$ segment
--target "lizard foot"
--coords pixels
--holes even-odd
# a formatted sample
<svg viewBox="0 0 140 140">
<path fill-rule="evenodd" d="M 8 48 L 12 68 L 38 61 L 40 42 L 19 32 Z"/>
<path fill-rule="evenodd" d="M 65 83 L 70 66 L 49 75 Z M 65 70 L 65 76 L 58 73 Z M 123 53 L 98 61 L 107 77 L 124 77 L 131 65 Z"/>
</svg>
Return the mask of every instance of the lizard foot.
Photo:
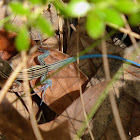
<svg viewBox="0 0 140 140">
<path fill-rule="evenodd" d="M 45 92 L 48 87 L 51 87 L 52 89 L 52 81 L 49 79 L 48 79 L 42 83 L 45 84 L 41 87 L 37 89 L 41 89 L 38 91 L 34 93 L 37 93 L 43 91 L 42 95 L 42 99 L 40 105 L 41 106 L 44 100 L 44 98 Z"/>
</svg>

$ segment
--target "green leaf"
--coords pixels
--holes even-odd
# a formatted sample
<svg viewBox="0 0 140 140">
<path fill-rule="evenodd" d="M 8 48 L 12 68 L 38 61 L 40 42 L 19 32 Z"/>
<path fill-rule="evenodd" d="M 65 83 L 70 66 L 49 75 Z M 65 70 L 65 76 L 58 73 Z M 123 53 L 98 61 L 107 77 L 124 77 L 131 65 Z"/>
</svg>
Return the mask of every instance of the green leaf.
<svg viewBox="0 0 140 140">
<path fill-rule="evenodd" d="M 37 4 L 41 3 L 41 0 L 28 0 L 33 4 Z"/>
<path fill-rule="evenodd" d="M 118 2 L 117 0 L 115 7 L 121 12 L 125 14 L 131 14 L 136 12 L 139 11 L 139 6 L 140 8 L 139 4 L 137 4 L 129 0 L 119 0 Z"/>
<path fill-rule="evenodd" d="M 12 11 L 16 14 L 20 15 L 24 15 L 28 16 L 30 14 L 30 10 L 27 8 L 25 8 L 21 2 L 15 1 L 17 2 L 11 2 L 9 5 Z"/>
<path fill-rule="evenodd" d="M 60 14 L 66 15 L 67 9 L 66 8 L 66 4 L 60 0 L 54 0 L 53 3 L 56 9 L 59 10 Z"/>
<path fill-rule="evenodd" d="M 87 0 L 70 0 L 70 2 L 85 2 Z"/>
<path fill-rule="evenodd" d="M 104 9 L 104 12 L 106 16 L 105 21 L 111 23 L 118 25 L 120 27 L 124 26 L 124 23 L 121 17 L 121 13 L 114 9 L 111 9 L 107 8 L 109 9 Z"/>
<path fill-rule="evenodd" d="M 79 0 L 81 1 L 72 1 L 68 3 L 66 10 L 67 15 L 71 17 L 78 17 L 81 16 L 79 17 L 85 16 L 90 9 L 91 8 L 89 3 L 88 2 L 84 0 L 85 1 L 81 0 L 83 1 Z"/>
<path fill-rule="evenodd" d="M 54 33 L 54 31 L 51 25 L 47 20 L 48 19 L 43 18 L 45 17 L 39 16 L 36 20 L 34 24 L 34 26 L 40 29 L 42 33 L 46 34 L 48 36 L 52 36 Z"/>
<path fill-rule="evenodd" d="M 17 28 L 17 25 L 9 23 L 6 23 L 4 26 L 5 29 L 9 31 L 16 32 L 20 31 L 19 30 L 19 28 Z"/>
<path fill-rule="evenodd" d="M 111 2 L 116 0 L 89 0 L 95 3 L 106 2 Z"/>
<path fill-rule="evenodd" d="M 46 4 L 47 0 L 28 0 L 33 4 Z"/>
<path fill-rule="evenodd" d="M 11 17 L 12 16 L 8 16 L 4 18 L 5 19 L 0 20 L 0 27 L 4 24 L 10 21 Z"/>
<path fill-rule="evenodd" d="M 99 16 L 97 16 L 99 15 L 93 12 L 91 13 L 87 16 L 86 28 L 88 33 L 91 37 L 95 39 L 100 37 L 103 33 L 105 31 L 105 27 L 103 19 Z"/>
<path fill-rule="evenodd" d="M 16 41 L 16 47 L 18 51 L 27 50 L 29 47 L 30 42 L 28 34 L 28 31 L 26 27 L 25 26 L 21 28 L 19 32 L 17 37 L 16 38 L 15 43 Z"/>
<path fill-rule="evenodd" d="M 140 22 L 140 12 L 139 12 L 135 14 L 133 14 L 133 15 L 129 17 L 129 23 L 133 25 L 138 25 Z"/>
</svg>

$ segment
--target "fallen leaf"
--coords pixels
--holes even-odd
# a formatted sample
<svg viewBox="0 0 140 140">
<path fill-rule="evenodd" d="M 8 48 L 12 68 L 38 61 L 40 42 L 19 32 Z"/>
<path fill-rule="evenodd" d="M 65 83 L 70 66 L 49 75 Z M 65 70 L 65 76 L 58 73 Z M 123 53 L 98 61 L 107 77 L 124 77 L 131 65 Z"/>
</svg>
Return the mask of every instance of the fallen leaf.
<svg viewBox="0 0 140 140">
<path fill-rule="evenodd" d="M 102 49 L 101 42 L 94 40 L 88 36 L 86 31 L 85 28 L 86 19 L 84 18 L 80 18 L 79 22 L 79 26 L 76 26 L 76 31 L 79 27 L 79 35 L 78 50 L 79 52 L 83 51 L 92 45 L 98 42 L 99 43 L 87 52 L 85 53 L 89 54 L 100 54 L 102 53 Z M 92 78 L 96 73 L 98 69 L 99 69 L 103 62 L 102 59 L 94 58 L 89 58 L 91 59 L 87 59 L 81 60 L 79 65 L 80 71 L 81 69 L 83 73 L 90 78 Z M 76 56 L 77 54 L 77 32 L 75 31 L 73 31 L 71 37 L 68 41 L 67 54 L 71 56 Z M 117 47 L 113 44 L 112 44 L 107 41 L 106 42 L 107 50 L 107 54 L 120 54 L 118 55 L 122 56 L 124 52 L 124 49 Z"/>
<path fill-rule="evenodd" d="M 40 128 L 44 131 L 48 131 L 67 121 L 68 123 L 68 127 L 64 127 L 65 131 L 69 132 L 70 135 L 72 140 L 77 133 L 77 132 L 81 127 L 85 119 L 82 106 L 81 99 L 80 97 L 74 101 L 62 114 L 53 121 L 51 121 L 51 122 L 39 125 Z M 90 88 L 83 93 L 83 98 L 84 100 L 85 110 L 88 114 L 90 111 L 94 106 L 98 99 L 101 95 L 106 86 L 107 86 L 108 82 L 103 82 L 99 84 L 98 84 L 95 86 Z"/>
<path fill-rule="evenodd" d="M 52 81 L 52 87 L 49 87 L 46 91 L 44 99 L 44 102 L 54 111 L 59 114 L 61 114 L 75 99 L 79 97 L 79 84 L 80 82 L 84 91 L 85 87 L 85 86 L 88 80 L 88 79 L 80 70 L 80 80 L 79 82 L 78 75 L 78 69 L 76 65 L 77 64 L 72 63 L 59 71 L 59 72 L 49 79 L 53 80 Z M 53 50 L 49 49 L 49 50 L 50 53 L 48 57 L 43 60 L 48 64 L 52 63 L 68 58 L 68 55 L 62 53 L 56 50 Z M 29 60 L 29 67 L 37 65 L 39 63 L 35 61 L 40 54 L 43 54 L 39 52 L 36 53 L 34 53 Z M 30 81 L 32 87 L 33 87 L 40 81 L 35 79 L 35 80 Z M 36 92 L 39 91 L 39 87 L 41 86 L 39 86 L 33 90 Z M 42 92 L 39 92 L 38 94 L 42 99 Z M 49 75 L 53 73 L 55 70 L 51 71 L 53 72 L 49 72 Z"/>
<path fill-rule="evenodd" d="M 8 59 L 17 53 L 15 46 L 15 41 L 16 33 L 8 32 L 2 29 L 0 31 L 0 56 L 3 60 L 7 60 Z"/>
<path fill-rule="evenodd" d="M 7 60 L 18 53 L 15 46 L 15 39 L 17 35 L 17 34 L 13 32 L 9 32 L 3 29 L 0 29 L 0 56 L 3 60 Z M 32 47 L 35 43 L 35 42 L 31 40 L 31 45 Z"/>
<path fill-rule="evenodd" d="M 31 125 L 30 121 L 23 118 L 13 107 L 5 98 L 0 105 L 0 132 L 8 139 L 17 140 L 21 139 L 26 140 L 35 140 L 36 138 Z M 63 140 L 68 139 L 66 140 L 71 140 L 69 132 L 67 131 L 68 123 L 69 122 L 65 121 L 64 122 L 49 131 L 44 131 L 40 130 L 41 134 L 43 138 L 43 139 L 52 140 L 56 140 L 59 136 L 59 140 Z"/>
<path fill-rule="evenodd" d="M 34 134 L 31 126 L 28 120 L 26 120 L 22 117 L 20 115 L 6 99 L 4 99 L 1 104 L 0 107 L 0 129 L 1 133 L 5 135 L 7 137 L 5 138 L 16 140 L 20 138 L 23 138 L 25 140 L 33 140 L 35 139 L 35 135 Z M 26 136 L 25 134 L 26 131 Z"/>
<path fill-rule="evenodd" d="M 74 101 L 64 112 L 53 121 L 43 124 L 39 125 L 40 130 L 43 138 L 45 139 L 47 137 L 48 140 L 56 140 L 59 136 L 59 140 L 65 140 L 65 139 L 69 140 L 73 139 L 77 132 L 81 127 L 85 118 L 83 114 L 83 111 L 80 97 Z M 15 139 L 15 140 L 20 138 L 28 140 L 28 139 L 32 140 L 36 139 L 32 129 L 30 122 L 19 115 L 18 113 L 6 99 L 5 98 L 0 106 L 0 131 L 9 139 Z M 91 88 L 90 88 L 83 93 L 83 97 L 86 111 L 88 114 L 97 101 L 99 97 L 104 90 L 108 84 L 108 82 L 103 82 Z"/>
<path fill-rule="evenodd" d="M 136 67 L 132 65 L 130 66 L 126 69 L 124 71 L 124 79 L 126 82 L 127 88 L 124 89 L 125 92 L 134 98 L 138 101 L 140 102 L 140 85 L 139 87 L 140 83 L 140 68 L 138 67 Z M 140 62 L 140 57 L 138 56 L 133 60 L 138 63 Z"/>
<path fill-rule="evenodd" d="M 140 103 L 139 102 L 135 102 L 134 110 L 133 111 L 131 121 L 130 129 L 130 133 L 132 138 L 136 137 L 140 135 Z"/>
</svg>

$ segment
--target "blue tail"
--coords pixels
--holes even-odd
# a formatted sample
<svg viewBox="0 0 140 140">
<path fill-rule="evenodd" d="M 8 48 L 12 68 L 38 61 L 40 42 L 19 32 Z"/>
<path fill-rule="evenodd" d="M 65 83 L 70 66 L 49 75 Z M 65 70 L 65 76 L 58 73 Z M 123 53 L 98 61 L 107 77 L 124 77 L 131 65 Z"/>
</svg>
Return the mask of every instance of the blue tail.
<svg viewBox="0 0 140 140">
<path fill-rule="evenodd" d="M 128 59 L 123 58 L 123 57 L 112 55 L 107 55 L 108 58 L 112 58 L 124 61 L 128 62 L 139 67 L 140 67 L 140 64 L 137 63 Z M 80 61 L 81 59 L 92 58 L 96 58 L 103 57 L 103 55 L 101 54 L 91 54 L 87 55 L 84 55 L 79 57 Z"/>
<path fill-rule="evenodd" d="M 48 72 L 59 68 L 65 65 L 76 61 L 78 59 L 75 57 L 71 57 L 66 59 L 53 63 L 47 65 L 48 71 Z M 136 66 L 140 67 L 140 64 L 137 63 L 128 59 L 123 58 L 123 57 L 112 55 L 107 55 L 108 58 L 112 58 L 128 62 Z M 80 61 L 81 59 L 94 58 L 100 58 L 104 56 L 101 54 L 87 54 L 89 55 L 84 55 L 79 57 Z"/>
</svg>

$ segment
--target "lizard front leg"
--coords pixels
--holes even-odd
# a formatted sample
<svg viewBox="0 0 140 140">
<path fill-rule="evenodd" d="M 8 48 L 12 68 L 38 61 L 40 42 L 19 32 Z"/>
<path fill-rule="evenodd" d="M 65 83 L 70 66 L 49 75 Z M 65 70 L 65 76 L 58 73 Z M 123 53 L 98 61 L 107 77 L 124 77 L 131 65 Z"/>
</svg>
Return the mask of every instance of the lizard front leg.
<svg viewBox="0 0 140 140">
<path fill-rule="evenodd" d="M 40 82 L 42 83 L 40 84 L 44 84 L 40 89 L 38 92 L 39 92 L 43 91 L 42 95 L 42 99 L 40 105 L 42 105 L 44 98 L 45 92 L 48 87 L 52 86 L 52 81 L 48 79 L 46 81 L 46 78 L 48 74 L 47 68 L 46 70 L 46 74 L 44 74 L 41 78 Z M 38 56 L 38 61 L 40 64 L 41 65 L 47 65 L 45 61 L 43 59 L 47 57 L 49 55 L 49 51 L 46 50 L 41 47 L 40 49 L 39 47 L 40 51 L 41 51 L 44 53 Z"/>
<path fill-rule="evenodd" d="M 45 61 L 43 59 L 47 57 L 48 57 L 49 53 L 49 51 L 48 51 L 41 47 L 41 49 L 39 46 L 39 51 L 43 52 L 43 54 L 42 54 L 37 57 L 38 61 L 40 64 L 41 65 L 47 65 Z"/>
</svg>

